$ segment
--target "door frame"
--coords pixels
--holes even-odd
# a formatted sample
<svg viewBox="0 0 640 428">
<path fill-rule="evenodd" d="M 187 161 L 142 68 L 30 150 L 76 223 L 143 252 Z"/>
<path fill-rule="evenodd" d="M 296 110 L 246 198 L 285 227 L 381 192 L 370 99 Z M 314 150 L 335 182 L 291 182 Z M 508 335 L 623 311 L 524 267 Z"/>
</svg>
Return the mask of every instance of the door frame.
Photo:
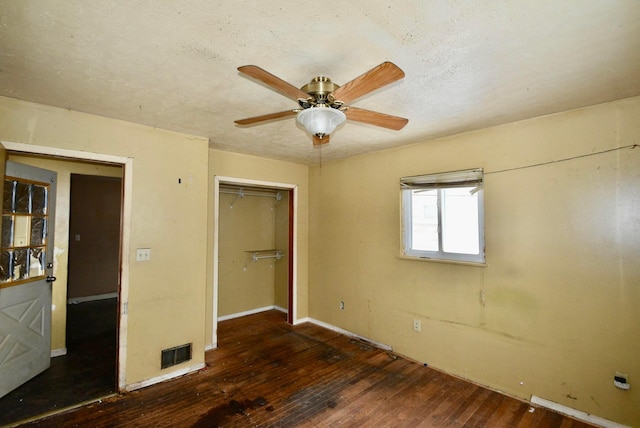
<svg viewBox="0 0 640 428">
<path fill-rule="evenodd" d="M 118 349 L 117 353 L 118 389 L 121 392 L 126 390 L 127 333 L 128 317 L 129 273 L 131 226 L 132 192 L 133 182 L 133 158 L 97 153 L 28 144 L 1 140 L 0 142 L 8 152 L 12 152 L 39 155 L 56 158 L 85 161 L 105 162 L 121 166 L 123 170 L 122 221 L 120 239 L 120 251 L 119 302 L 118 317 L 119 321 L 118 330 Z"/>
<path fill-rule="evenodd" d="M 213 225 L 213 265 L 212 312 L 212 331 L 211 344 L 206 349 L 217 349 L 218 301 L 219 285 L 218 281 L 219 269 L 218 263 L 219 257 L 219 219 L 220 197 L 220 184 L 264 187 L 289 191 L 290 195 L 289 202 L 289 252 L 288 306 L 287 321 L 294 326 L 297 322 L 297 217 L 298 195 L 298 186 L 294 184 L 265 181 L 223 176 L 214 176 Z"/>
</svg>

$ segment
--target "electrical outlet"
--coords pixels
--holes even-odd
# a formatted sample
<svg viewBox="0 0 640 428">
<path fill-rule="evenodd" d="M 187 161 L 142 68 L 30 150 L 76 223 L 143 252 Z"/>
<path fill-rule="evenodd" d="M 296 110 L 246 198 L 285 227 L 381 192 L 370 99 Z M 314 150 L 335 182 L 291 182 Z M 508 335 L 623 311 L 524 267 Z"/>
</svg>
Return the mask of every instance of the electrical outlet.
<svg viewBox="0 0 640 428">
<path fill-rule="evenodd" d="M 344 310 L 345 308 L 345 306 L 344 301 L 340 301 L 339 304 L 339 308 L 340 310 Z"/>
<path fill-rule="evenodd" d="M 625 383 L 628 383 L 629 381 L 628 377 L 629 378 L 628 374 L 620 372 L 615 372 L 615 377 L 618 378 Z"/>
<path fill-rule="evenodd" d="M 618 388 L 624 390 L 629 390 L 630 388 L 629 378 L 628 374 L 620 372 L 615 372 L 614 381 L 614 385 Z"/>
<path fill-rule="evenodd" d="M 413 330 L 416 332 L 421 332 L 421 321 L 417 319 L 414 319 L 413 322 Z"/>
</svg>

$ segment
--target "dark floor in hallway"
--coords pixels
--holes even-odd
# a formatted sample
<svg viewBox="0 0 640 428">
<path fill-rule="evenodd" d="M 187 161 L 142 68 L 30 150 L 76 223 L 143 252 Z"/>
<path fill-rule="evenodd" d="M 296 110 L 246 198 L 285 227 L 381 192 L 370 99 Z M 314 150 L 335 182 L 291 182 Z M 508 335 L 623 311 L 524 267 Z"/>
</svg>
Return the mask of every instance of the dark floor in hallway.
<svg viewBox="0 0 640 428">
<path fill-rule="evenodd" d="M 51 367 L 30 381 L 0 399 L 0 426 L 6 425 L 71 406 L 116 392 L 116 340 L 117 298 L 67 305 L 67 355 L 51 358 Z"/>
</svg>

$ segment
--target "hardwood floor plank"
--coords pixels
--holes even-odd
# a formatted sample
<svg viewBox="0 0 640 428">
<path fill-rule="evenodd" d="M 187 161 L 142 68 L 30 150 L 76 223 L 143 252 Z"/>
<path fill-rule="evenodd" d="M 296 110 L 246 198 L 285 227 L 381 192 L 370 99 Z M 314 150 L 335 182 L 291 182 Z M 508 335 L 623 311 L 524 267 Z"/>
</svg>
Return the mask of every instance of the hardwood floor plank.
<svg viewBox="0 0 640 428">
<path fill-rule="evenodd" d="M 369 344 L 311 324 L 293 326 L 286 324 L 284 315 L 275 310 L 219 323 L 219 348 L 206 353 L 206 368 L 179 378 L 27 424 L 42 427 L 90 426 L 95 427 L 307 427 L 469 427 L 473 426 L 514 427 L 520 426 L 551 427 L 559 426 L 580 427 L 590 426 L 544 409 L 530 413 L 528 404 L 486 389 L 374 347 Z"/>
<path fill-rule="evenodd" d="M 457 385 L 453 382 L 447 381 L 448 376 L 444 375 L 444 379 L 438 382 L 434 382 L 432 386 L 435 390 L 432 394 L 439 389 L 442 382 L 446 385 L 446 389 L 442 388 L 445 392 L 446 399 L 439 406 L 432 408 L 428 405 L 414 414 L 414 422 L 418 427 L 424 420 L 430 420 L 434 426 L 446 426 L 448 421 L 453 424 L 453 418 L 449 419 L 459 408 L 461 402 L 465 402 L 477 389 L 476 385 L 466 382 Z M 430 402 L 428 395 L 424 401 Z"/>
</svg>

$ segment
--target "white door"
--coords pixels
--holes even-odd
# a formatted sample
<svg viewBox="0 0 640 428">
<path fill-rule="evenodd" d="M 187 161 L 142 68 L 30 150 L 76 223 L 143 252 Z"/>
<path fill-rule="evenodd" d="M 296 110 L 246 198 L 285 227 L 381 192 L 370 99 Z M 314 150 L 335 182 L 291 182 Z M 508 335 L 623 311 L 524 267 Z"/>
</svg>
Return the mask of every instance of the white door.
<svg viewBox="0 0 640 428">
<path fill-rule="evenodd" d="M 48 368 L 50 364 L 51 318 L 51 289 L 53 280 L 53 253 L 55 193 L 57 173 L 8 161 L 6 167 L 2 203 L 2 218 L 0 258 L 0 398 Z"/>
</svg>

